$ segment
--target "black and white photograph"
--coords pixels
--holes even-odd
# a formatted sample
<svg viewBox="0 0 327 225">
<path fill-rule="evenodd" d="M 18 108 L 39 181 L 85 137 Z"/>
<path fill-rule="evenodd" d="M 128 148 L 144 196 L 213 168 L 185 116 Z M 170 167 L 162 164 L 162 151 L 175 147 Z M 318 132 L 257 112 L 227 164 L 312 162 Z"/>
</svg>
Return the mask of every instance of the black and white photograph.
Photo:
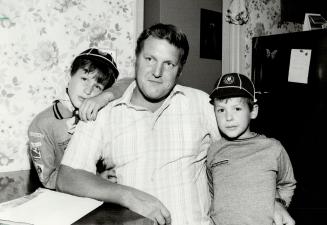
<svg viewBox="0 0 327 225">
<path fill-rule="evenodd" d="M 325 144 L 327 124 L 327 0 L 299 1 L 295 0 L 32 0 L 0 0 L 0 225 L 246 225 L 326 225 L 327 184 L 324 180 L 327 155 Z"/>
</svg>

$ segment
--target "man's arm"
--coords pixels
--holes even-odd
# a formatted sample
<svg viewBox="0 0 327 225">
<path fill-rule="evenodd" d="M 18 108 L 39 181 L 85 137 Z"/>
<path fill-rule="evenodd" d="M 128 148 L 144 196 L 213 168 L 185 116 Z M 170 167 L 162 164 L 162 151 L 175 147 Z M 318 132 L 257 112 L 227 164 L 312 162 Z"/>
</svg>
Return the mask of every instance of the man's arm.
<svg viewBox="0 0 327 225">
<path fill-rule="evenodd" d="M 171 218 L 168 209 L 156 198 L 148 194 L 133 188 L 111 182 L 84 170 L 74 169 L 68 166 L 61 165 L 59 170 L 56 188 L 60 191 L 75 195 L 97 199 L 101 201 L 118 204 L 155 221 L 159 224 L 166 225 L 171 224 Z"/>
<path fill-rule="evenodd" d="M 100 94 L 91 98 L 85 99 L 79 109 L 79 115 L 82 120 L 85 121 L 95 120 L 97 116 L 98 111 L 105 106 L 110 102 L 121 97 L 127 88 L 134 80 L 134 78 L 123 78 L 121 79 L 116 81 L 110 88 L 106 89 Z"/>
</svg>

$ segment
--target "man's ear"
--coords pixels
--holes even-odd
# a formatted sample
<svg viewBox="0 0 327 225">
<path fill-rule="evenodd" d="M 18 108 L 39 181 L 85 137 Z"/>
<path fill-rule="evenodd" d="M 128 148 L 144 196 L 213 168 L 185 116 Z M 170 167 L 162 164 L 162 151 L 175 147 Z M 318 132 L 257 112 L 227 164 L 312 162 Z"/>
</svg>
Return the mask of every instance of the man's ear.
<svg viewBox="0 0 327 225">
<path fill-rule="evenodd" d="M 254 103 L 253 108 L 250 114 L 251 119 L 256 119 L 258 115 L 259 108 L 258 104 L 255 104 Z"/>
</svg>

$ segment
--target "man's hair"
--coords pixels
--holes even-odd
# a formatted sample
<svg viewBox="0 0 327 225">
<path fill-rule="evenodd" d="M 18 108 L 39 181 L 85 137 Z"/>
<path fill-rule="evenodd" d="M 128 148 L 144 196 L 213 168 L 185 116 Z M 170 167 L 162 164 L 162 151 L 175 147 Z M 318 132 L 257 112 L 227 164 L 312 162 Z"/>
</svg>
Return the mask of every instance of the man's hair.
<svg viewBox="0 0 327 225">
<path fill-rule="evenodd" d="M 90 59 L 80 58 L 82 57 L 76 57 L 71 66 L 71 70 L 70 73 L 72 77 L 79 69 L 85 69 L 90 73 L 94 72 L 96 70 L 100 71 L 98 72 L 95 78 L 98 83 L 103 85 L 105 89 L 111 87 L 115 81 L 115 72 L 107 65 L 99 61 Z"/>
<path fill-rule="evenodd" d="M 180 50 L 180 64 L 182 68 L 185 63 L 186 63 L 188 55 L 189 50 L 189 46 L 187 38 L 185 34 L 180 30 L 178 30 L 176 26 L 170 24 L 166 24 L 158 23 L 144 30 L 140 35 L 137 40 L 137 44 L 135 52 L 136 56 L 138 56 L 142 50 L 144 45 L 144 41 L 149 37 L 151 36 L 155 38 L 167 40 L 168 42 L 176 47 Z"/>
</svg>

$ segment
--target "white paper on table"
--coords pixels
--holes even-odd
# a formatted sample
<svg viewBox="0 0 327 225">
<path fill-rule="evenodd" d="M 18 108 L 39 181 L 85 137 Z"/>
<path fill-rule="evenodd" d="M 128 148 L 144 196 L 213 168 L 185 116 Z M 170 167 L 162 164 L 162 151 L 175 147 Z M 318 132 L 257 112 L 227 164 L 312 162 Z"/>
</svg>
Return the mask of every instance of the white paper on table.
<svg viewBox="0 0 327 225">
<path fill-rule="evenodd" d="M 289 65 L 288 81 L 291 82 L 307 84 L 308 82 L 308 77 L 310 64 L 311 54 L 311 50 L 309 49 L 293 49 L 291 50 L 290 67 Z"/>
<path fill-rule="evenodd" d="M 31 194 L 36 196 L 17 206 L 10 207 L 0 212 L 0 220 L 7 220 L 11 221 L 24 223 L 38 225 L 67 225 L 73 223 L 85 215 L 101 205 L 103 202 L 88 198 L 79 197 L 50 190 L 46 189 L 40 188 L 36 191 L 36 193 Z"/>
</svg>

